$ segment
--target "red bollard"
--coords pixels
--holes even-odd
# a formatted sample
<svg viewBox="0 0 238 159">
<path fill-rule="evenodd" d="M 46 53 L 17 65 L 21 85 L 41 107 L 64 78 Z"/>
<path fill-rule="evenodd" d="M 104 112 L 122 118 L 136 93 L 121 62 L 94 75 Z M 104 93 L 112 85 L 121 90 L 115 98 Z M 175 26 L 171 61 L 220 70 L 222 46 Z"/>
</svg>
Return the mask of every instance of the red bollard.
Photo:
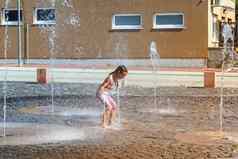
<svg viewBox="0 0 238 159">
<path fill-rule="evenodd" d="M 215 88 L 215 71 L 205 71 L 204 74 L 204 87 L 207 88 Z"/>
<path fill-rule="evenodd" d="M 44 68 L 38 68 L 37 71 L 37 82 L 41 84 L 46 84 L 47 82 L 47 70 Z"/>
</svg>

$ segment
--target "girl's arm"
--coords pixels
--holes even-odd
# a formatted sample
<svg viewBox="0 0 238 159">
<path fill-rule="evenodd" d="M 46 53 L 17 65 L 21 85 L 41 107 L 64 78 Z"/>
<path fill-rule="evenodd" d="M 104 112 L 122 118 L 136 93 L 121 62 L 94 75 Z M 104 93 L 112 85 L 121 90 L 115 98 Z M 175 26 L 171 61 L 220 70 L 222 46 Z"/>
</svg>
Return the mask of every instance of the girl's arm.
<svg viewBox="0 0 238 159">
<path fill-rule="evenodd" d="M 110 83 L 109 78 L 108 76 L 99 87 L 98 91 L 101 92 L 105 91 L 107 85 Z"/>
</svg>

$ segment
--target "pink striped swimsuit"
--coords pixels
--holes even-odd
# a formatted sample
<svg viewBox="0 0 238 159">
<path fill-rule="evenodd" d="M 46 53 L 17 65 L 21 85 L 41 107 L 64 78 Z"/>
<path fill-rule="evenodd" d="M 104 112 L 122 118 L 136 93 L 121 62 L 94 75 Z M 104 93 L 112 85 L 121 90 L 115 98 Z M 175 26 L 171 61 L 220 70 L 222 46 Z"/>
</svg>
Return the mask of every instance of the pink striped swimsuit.
<svg viewBox="0 0 238 159">
<path fill-rule="evenodd" d="M 104 91 L 100 92 L 99 89 L 96 94 L 96 97 L 104 104 L 105 108 L 110 110 L 111 111 L 116 111 L 117 104 L 116 103 L 112 97 L 111 96 L 109 90 L 108 91 Z M 111 74 L 109 77 L 110 87 L 111 85 L 110 89 L 113 89 L 115 86 L 115 82 L 114 82 Z"/>
</svg>

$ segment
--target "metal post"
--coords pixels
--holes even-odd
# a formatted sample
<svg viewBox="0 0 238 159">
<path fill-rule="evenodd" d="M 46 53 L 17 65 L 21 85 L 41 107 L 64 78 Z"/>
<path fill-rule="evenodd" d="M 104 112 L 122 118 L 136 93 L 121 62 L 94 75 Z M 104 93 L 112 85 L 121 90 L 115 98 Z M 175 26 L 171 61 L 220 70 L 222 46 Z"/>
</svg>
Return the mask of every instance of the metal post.
<svg viewBox="0 0 238 159">
<path fill-rule="evenodd" d="M 25 23 L 24 26 L 24 61 L 23 59 L 24 64 L 26 64 L 28 59 L 29 59 L 29 24 Z"/>
<path fill-rule="evenodd" d="M 17 0 L 18 17 L 18 65 L 21 66 L 23 65 L 22 58 L 22 48 L 21 44 L 22 46 L 21 31 L 21 0 Z"/>
</svg>

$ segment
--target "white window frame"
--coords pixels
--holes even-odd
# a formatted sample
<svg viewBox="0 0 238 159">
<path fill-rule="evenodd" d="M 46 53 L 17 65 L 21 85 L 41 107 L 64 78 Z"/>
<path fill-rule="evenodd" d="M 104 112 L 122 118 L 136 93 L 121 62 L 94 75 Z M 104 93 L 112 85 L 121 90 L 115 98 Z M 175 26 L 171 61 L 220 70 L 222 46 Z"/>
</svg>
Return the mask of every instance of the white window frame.
<svg viewBox="0 0 238 159">
<path fill-rule="evenodd" d="M 15 10 L 13 11 L 18 11 L 18 9 L 16 8 L 4 8 L 3 7 L 1 16 L 2 22 L 1 20 L 1 25 L 9 25 L 14 26 L 18 25 L 18 21 L 14 21 L 8 22 L 7 23 L 5 15 L 6 9 L 8 11 Z M 22 20 L 20 21 L 20 25 L 23 25 L 23 9 L 21 9 L 22 15 Z"/>
<path fill-rule="evenodd" d="M 33 13 L 33 24 L 36 25 L 52 25 L 56 24 L 56 8 L 50 7 L 46 8 L 34 8 Z M 49 9 L 54 9 L 55 11 L 55 20 L 46 20 L 48 21 L 37 20 L 37 11 L 40 10 L 51 10 Z"/>
<path fill-rule="evenodd" d="M 128 30 L 134 30 L 143 29 L 143 21 L 142 14 L 113 14 L 112 19 L 112 29 L 118 30 L 122 29 L 123 31 L 123 29 Z M 140 16 L 140 20 L 141 24 L 139 25 L 117 25 L 115 24 L 116 16 Z"/>
<path fill-rule="evenodd" d="M 167 13 L 155 13 L 153 16 L 153 29 L 184 29 L 185 27 L 184 23 L 185 19 L 184 17 L 184 13 L 180 12 L 169 12 Z M 156 22 L 156 17 L 159 16 L 168 16 L 170 15 L 182 15 L 183 19 L 183 24 L 176 25 L 170 24 L 172 25 L 157 25 Z"/>
<path fill-rule="evenodd" d="M 219 31 L 217 27 L 218 17 L 219 16 L 213 15 L 212 16 L 212 25 L 211 23 L 212 27 L 211 25 L 212 29 L 212 42 L 218 43 L 219 41 Z"/>
</svg>

